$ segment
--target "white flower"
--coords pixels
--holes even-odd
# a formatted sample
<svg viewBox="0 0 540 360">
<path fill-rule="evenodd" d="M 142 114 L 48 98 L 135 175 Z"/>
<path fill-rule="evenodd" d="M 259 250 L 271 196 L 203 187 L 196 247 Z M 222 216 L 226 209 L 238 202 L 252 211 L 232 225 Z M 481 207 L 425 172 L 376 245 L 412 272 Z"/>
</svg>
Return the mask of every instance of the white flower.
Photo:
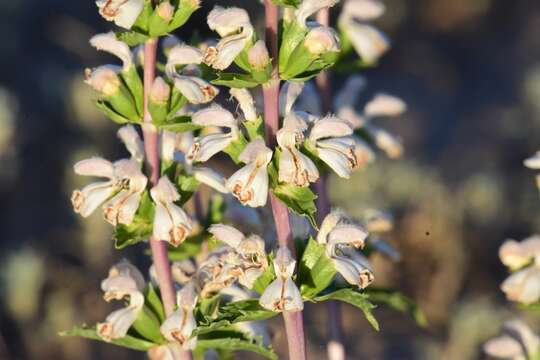
<svg viewBox="0 0 540 360">
<path fill-rule="evenodd" d="M 133 64 L 133 56 L 131 51 L 128 45 L 124 42 L 117 40 L 117 39 L 113 31 L 108 33 L 94 35 L 90 40 L 90 44 L 98 50 L 104 51 L 114 55 L 121 59 L 123 63 L 123 69 L 124 71 L 130 68 Z"/>
<path fill-rule="evenodd" d="M 74 190 L 71 200 L 75 211 L 84 217 L 88 217 L 105 201 L 118 192 L 118 194 L 105 204 L 104 209 L 105 218 L 114 225 L 118 223 L 126 224 L 130 224 L 138 207 L 141 195 L 146 187 L 147 179 L 142 173 L 140 169 L 140 164 L 134 160 L 119 160 L 113 164 L 107 160 L 100 158 L 93 158 L 80 161 L 74 165 L 74 169 L 75 173 L 85 176 L 105 177 L 108 181 L 97 182 L 89 184 L 81 190 Z"/>
<path fill-rule="evenodd" d="M 530 237 L 529 237 L 520 242 L 510 239 L 504 242 L 499 249 L 499 256 L 503 264 L 511 269 L 518 269 L 530 263 L 536 256 L 540 256 L 540 235 L 535 235 Z"/>
<path fill-rule="evenodd" d="M 388 157 L 392 159 L 396 159 L 400 157 L 403 153 L 403 146 L 398 138 L 393 135 L 387 131 L 381 128 L 369 126 L 365 127 L 366 130 L 374 140 L 376 146 L 385 152 Z"/>
<path fill-rule="evenodd" d="M 251 25 L 248 13 L 243 9 L 235 7 L 228 8 L 224 8 L 220 6 L 215 6 L 212 11 L 208 14 L 207 21 L 208 25 L 211 30 L 215 31 L 222 37 L 237 33 L 243 28 Z"/>
<path fill-rule="evenodd" d="M 277 278 L 265 289 L 259 300 L 261 306 L 269 310 L 282 312 L 287 311 L 293 312 L 303 310 L 303 302 L 302 297 L 298 288 L 292 279 L 294 273 L 296 262 L 292 258 L 289 249 L 283 246 L 278 249 L 274 263 L 274 267 Z"/>
<path fill-rule="evenodd" d="M 126 29 L 130 29 L 136 21 L 144 6 L 144 0 L 97 0 L 96 3 L 99 9 L 99 13 L 108 21 L 114 21 L 116 25 Z"/>
<path fill-rule="evenodd" d="M 501 289 L 506 295 L 509 300 L 519 302 L 525 304 L 530 304 L 540 300 L 540 256 L 536 256 L 534 264 L 511 274 L 501 285 Z"/>
<path fill-rule="evenodd" d="M 175 187 L 165 175 L 159 180 L 157 185 L 151 189 L 150 194 L 156 205 L 153 227 L 153 235 L 156 239 L 169 242 L 172 246 L 178 246 L 185 240 L 191 231 L 192 227 L 191 221 L 181 207 L 177 206 L 174 202 L 179 200 L 180 196 Z"/>
<path fill-rule="evenodd" d="M 184 353 L 182 346 L 176 343 L 170 343 L 168 344 L 154 347 L 148 350 L 147 354 L 150 360 L 174 360 L 181 359 Z"/>
<path fill-rule="evenodd" d="M 187 173 L 192 175 L 197 181 L 210 187 L 222 193 L 229 193 L 225 186 L 225 180 L 222 175 L 211 169 L 205 167 L 193 166 L 191 162 L 186 160 L 185 155 L 176 149 L 183 147 L 181 142 L 185 141 L 185 135 L 164 130 L 163 129 L 161 137 L 161 159 L 169 161 L 175 161 L 183 164 Z"/>
<path fill-rule="evenodd" d="M 530 157 L 525 160 L 524 161 L 524 165 L 529 168 L 532 169 L 540 169 L 540 151 L 538 151 L 535 155 Z"/>
<path fill-rule="evenodd" d="M 258 70 L 264 70 L 270 62 L 270 57 L 264 41 L 259 39 L 248 51 L 248 62 L 253 69 Z"/>
<path fill-rule="evenodd" d="M 108 278 L 102 281 L 101 286 L 104 293 L 104 299 L 108 302 L 112 300 L 122 300 L 129 297 L 129 302 L 127 307 L 114 311 L 106 318 L 105 322 L 97 324 L 97 333 L 103 340 L 108 341 L 125 337 L 129 329 L 138 316 L 144 304 L 144 297 L 142 292 L 145 286 L 145 282 L 141 273 L 132 265 L 126 261 L 122 261 L 114 266 L 110 269 Z"/>
<path fill-rule="evenodd" d="M 193 283 L 189 283 L 177 292 L 177 301 L 178 309 L 166 319 L 159 329 L 166 339 L 171 342 L 176 342 L 181 345 L 184 350 L 191 350 L 195 348 L 197 340 L 197 337 L 191 337 L 193 331 L 197 326 L 197 325 L 193 312 L 197 302 L 197 295 Z"/>
<path fill-rule="evenodd" d="M 234 173 L 228 180 L 226 185 L 230 192 L 244 205 L 248 205 L 252 207 L 265 206 L 268 195 L 268 179 L 267 166 L 272 158 L 273 152 L 267 147 L 262 139 L 257 139 L 248 144 L 239 157 L 239 160 L 246 164 L 246 165 Z"/>
<path fill-rule="evenodd" d="M 152 102 L 166 107 L 169 100 L 171 90 L 169 86 L 162 77 L 159 76 L 155 78 L 150 91 L 149 97 Z"/>
<path fill-rule="evenodd" d="M 311 54 L 318 56 L 325 53 L 332 52 L 338 52 L 340 51 L 338 34 L 332 28 L 324 26 L 318 26 L 311 29 L 306 36 L 304 41 L 304 45 Z"/>
<path fill-rule="evenodd" d="M 304 87 L 304 83 L 300 82 L 296 82 L 286 81 L 280 90 L 279 96 L 280 116 L 284 117 L 292 111 L 294 104 L 301 93 Z"/>
<path fill-rule="evenodd" d="M 211 134 L 195 139 L 187 155 L 188 162 L 205 162 L 214 155 L 223 150 L 233 141 L 237 139 L 238 133 L 238 122 L 229 111 L 214 103 L 210 107 L 200 110 L 193 114 L 192 121 L 195 124 L 207 127 L 211 126 L 216 127 L 221 127 L 230 129 L 230 133 L 224 133 Z"/>
<path fill-rule="evenodd" d="M 308 186 L 309 184 L 317 181 L 319 177 L 319 173 L 317 167 L 309 157 L 305 155 L 296 148 L 297 145 L 298 131 L 301 135 L 301 129 L 289 129 L 285 127 L 278 131 L 277 136 L 277 142 L 282 151 L 279 161 L 279 182 L 291 183 L 300 186 Z"/>
<path fill-rule="evenodd" d="M 375 145 L 386 153 L 389 158 L 397 158 L 401 156 L 403 152 L 403 147 L 399 139 L 387 131 L 372 124 L 374 118 L 383 117 L 396 117 L 401 115 L 406 111 L 407 107 L 405 103 L 400 99 L 394 96 L 383 93 L 379 93 L 371 100 L 365 106 L 362 114 L 357 113 L 354 106 L 359 96 L 360 91 L 365 87 L 365 81 L 362 77 L 354 76 L 349 79 L 343 88 L 338 94 L 334 103 L 334 106 L 339 117 L 348 122 L 353 129 L 363 128 L 372 139 Z"/>
<path fill-rule="evenodd" d="M 136 130 L 132 125 L 127 125 L 122 127 L 117 131 L 117 135 L 125 145 L 133 160 L 134 159 L 141 164 L 144 159 L 144 144 L 142 140 Z"/>
<path fill-rule="evenodd" d="M 245 121 L 256 121 L 258 117 L 255 105 L 255 102 L 249 90 L 245 88 L 231 88 L 230 93 L 237 101 L 244 115 Z"/>
<path fill-rule="evenodd" d="M 238 280 L 240 284 L 248 288 L 252 288 L 255 282 L 264 272 L 268 266 L 267 261 L 264 241 L 258 235 L 253 235 L 246 237 L 239 231 L 233 227 L 221 224 L 214 224 L 208 230 L 216 239 L 225 243 L 234 249 L 238 259 L 231 259 L 233 264 L 238 266 L 237 271 Z"/>
<path fill-rule="evenodd" d="M 326 249 L 326 254 L 333 262 L 337 270 L 349 284 L 355 285 L 362 289 L 368 286 L 374 279 L 372 271 L 368 260 L 364 256 L 357 252 L 354 248 L 363 248 L 368 234 L 361 226 L 352 223 L 350 219 L 340 210 L 335 210 L 326 216 L 321 225 L 317 238 L 318 243 L 325 245 Z"/>
<path fill-rule="evenodd" d="M 113 197 L 103 205 L 104 218 L 115 227 L 118 224 L 124 224 L 128 225 L 132 223 L 139 205 L 143 193 L 146 188 L 147 182 L 147 178 L 142 173 L 140 169 L 140 164 L 132 160 L 121 160 L 115 163 L 115 172 L 117 177 L 123 179 L 123 184 L 121 190 Z"/>
<path fill-rule="evenodd" d="M 498 359 L 523 360 L 533 358 L 538 352 L 540 348 L 540 338 L 535 334 L 531 330 L 524 322 L 516 319 L 504 323 L 502 329 L 502 335 L 488 340 L 483 346 L 483 350 L 488 356 Z"/>
<path fill-rule="evenodd" d="M 206 298 L 211 295 L 222 290 L 222 289 L 232 285 L 237 279 L 237 265 L 229 263 L 231 259 L 234 260 L 234 252 L 229 246 L 224 246 L 212 251 L 207 257 L 199 266 L 195 278 L 199 289 L 201 289 L 200 294 L 202 298 Z"/>
<path fill-rule="evenodd" d="M 250 22 L 249 16 L 245 10 L 239 8 L 233 7 L 225 9 L 219 6 L 215 6 L 208 16 L 207 21 L 210 28 L 218 33 L 222 38 L 215 47 L 209 47 L 206 52 L 205 63 L 219 70 L 223 70 L 230 66 L 238 55 L 246 46 L 251 41 L 254 31 L 253 27 Z"/>
<path fill-rule="evenodd" d="M 366 288 L 368 286 L 373 282 L 374 278 L 373 272 L 367 258 L 351 247 L 338 246 L 337 248 L 336 255 L 332 259 L 337 271 L 349 284 L 354 285 L 362 289 Z"/>
<path fill-rule="evenodd" d="M 375 95 L 373 99 L 367 103 L 364 109 L 364 113 L 367 117 L 371 118 L 378 117 L 396 117 L 402 115 L 407 109 L 405 102 L 399 98 L 395 96 L 384 93 L 380 93 Z"/>
<path fill-rule="evenodd" d="M 330 115 L 320 119 L 316 119 L 311 128 L 309 134 L 310 145 L 316 149 L 317 156 L 341 177 L 345 178 L 349 178 L 351 173 L 360 163 L 355 151 L 358 142 L 352 136 L 353 130 L 348 122 L 334 116 Z"/>
<path fill-rule="evenodd" d="M 297 22 L 302 25 L 306 26 L 306 21 L 308 17 L 322 9 L 325 8 L 334 6 L 339 0 L 304 0 L 295 12 L 295 17 Z"/>
<path fill-rule="evenodd" d="M 182 93 L 191 104 L 200 104 L 207 103 L 214 99 L 220 91 L 217 88 L 200 78 L 195 76 L 190 76 L 176 75 L 174 79 L 174 83 L 176 88 Z"/>
<path fill-rule="evenodd" d="M 191 104 L 201 104 L 210 102 L 219 93 L 218 89 L 199 77 L 200 73 L 196 67 L 195 70 L 191 67 L 201 63 L 204 55 L 200 49 L 183 44 L 175 45 L 169 52 L 168 59 L 165 69 L 167 77 L 173 80 L 175 86 Z M 176 67 L 179 65 L 186 65 L 180 74 L 177 72 Z"/>
<path fill-rule="evenodd" d="M 203 60 L 204 54 L 200 49 L 188 45 L 182 44 L 177 44 L 168 50 L 166 69 L 166 73 L 169 78 L 173 78 L 177 73 L 176 66 L 181 65 L 186 65 L 201 64 Z"/>
<path fill-rule="evenodd" d="M 118 75 L 120 68 L 116 66 L 112 65 L 104 65 L 96 68 L 92 70 L 86 68 L 85 74 L 85 78 L 84 82 L 90 86 L 96 91 L 102 95 L 108 97 L 112 97 L 117 95 L 122 85 L 120 78 Z"/>
<path fill-rule="evenodd" d="M 348 0 L 345 4 L 338 21 L 339 25 L 345 33 L 362 60 L 368 63 L 372 63 L 376 61 L 389 49 L 390 45 L 386 36 L 376 28 L 365 22 L 381 16 L 384 12 L 384 6 L 377 1 L 367 0 Z"/>
</svg>

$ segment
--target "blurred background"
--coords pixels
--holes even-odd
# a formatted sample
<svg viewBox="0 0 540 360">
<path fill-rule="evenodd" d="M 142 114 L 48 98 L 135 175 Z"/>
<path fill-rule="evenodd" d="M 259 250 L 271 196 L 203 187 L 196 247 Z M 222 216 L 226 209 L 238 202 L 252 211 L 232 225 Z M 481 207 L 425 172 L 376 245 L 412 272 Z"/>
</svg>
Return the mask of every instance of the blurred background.
<svg viewBox="0 0 540 360">
<path fill-rule="evenodd" d="M 402 137 L 406 151 L 403 160 L 389 161 L 383 157 L 347 182 L 331 178 L 331 195 L 334 203 L 359 216 L 365 208 L 373 207 L 393 212 L 397 225 L 386 238 L 402 252 L 402 262 L 395 264 L 380 256 L 374 259 L 376 286 L 396 288 L 417 301 L 429 320 L 429 328 L 421 329 L 404 315 L 383 309 L 375 310 L 383 329 L 375 334 L 357 310 L 344 306 L 346 339 L 351 359 L 481 359 L 480 344 L 498 332 L 501 321 L 522 313 L 506 301 L 498 286 L 507 274 L 497 255 L 498 246 L 508 237 L 519 239 L 540 230 L 540 203 L 533 172 L 524 168 L 521 162 L 540 148 L 540 2 L 527 0 L 385 0 L 387 14 L 376 24 L 392 38 L 393 48 L 376 68 L 365 71 L 370 92 L 385 91 L 404 98 L 410 109 L 402 118 L 382 122 L 383 126 Z M 91 324 L 104 318 L 113 308 L 102 300 L 99 285 L 113 261 L 125 256 L 141 266 L 149 266 L 140 246 L 118 253 L 113 250 L 109 227 L 98 214 L 85 221 L 71 213 L 70 192 L 88 181 L 72 174 L 71 165 L 77 160 L 96 153 L 113 159 L 125 154 L 115 138 L 115 126 L 93 108 L 91 89 L 83 84 L 83 69 L 111 60 L 90 47 L 87 40 L 95 33 L 111 30 L 111 25 L 100 18 L 93 1 L 13 0 L 0 2 L 0 162 L 0 225 L 3 230 L 0 246 L 0 359 L 142 359 L 145 355 L 93 342 L 57 337 L 57 332 L 85 322 Z M 325 359 L 326 312 L 307 305 L 306 321 L 311 359 Z M 204 18 L 214 3 L 206 1 L 178 36 L 187 39 L 198 27 L 202 36 L 209 35 Z M 259 23 L 263 8 L 254 1 L 222 1 L 218 4 L 248 7 L 254 23 Z M 284 341 L 279 317 L 271 324 L 276 344 Z M 534 329 L 540 329 L 540 323 L 527 319 Z M 335 76 L 336 90 L 344 79 Z M 284 346 L 276 346 L 282 355 Z"/>
</svg>

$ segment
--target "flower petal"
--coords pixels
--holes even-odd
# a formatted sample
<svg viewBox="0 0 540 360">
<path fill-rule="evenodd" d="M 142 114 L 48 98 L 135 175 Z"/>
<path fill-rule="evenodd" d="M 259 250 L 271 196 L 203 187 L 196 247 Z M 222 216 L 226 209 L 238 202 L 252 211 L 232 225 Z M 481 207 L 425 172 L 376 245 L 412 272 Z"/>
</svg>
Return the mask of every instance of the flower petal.
<svg viewBox="0 0 540 360">
<path fill-rule="evenodd" d="M 105 159 L 98 157 L 94 157 L 89 159 L 78 161 L 74 166 L 74 170 L 76 174 L 84 176 L 88 176 L 103 177 L 111 179 L 113 178 L 114 171 L 113 164 L 109 161 Z"/>
<path fill-rule="evenodd" d="M 134 159 L 141 163 L 144 159 L 144 146 L 142 141 L 138 133 L 135 128 L 131 125 L 127 125 L 120 128 L 117 133 L 118 136 L 122 141 L 125 145 L 128 151 Z"/>
<path fill-rule="evenodd" d="M 238 230 L 231 226 L 226 225 L 222 224 L 212 224 L 208 230 L 216 239 L 227 244 L 228 245 L 233 248 L 237 248 L 240 244 L 240 243 L 244 238 L 244 234 Z"/>
<path fill-rule="evenodd" d="M 227 193 L 229 192 L 225 185 L 225 180 L 223 176 L 215 171 L 209 168 L 203 167 L 195 167 L 191 170 L 196 180 L 203 184 L 207 185 L 221 193 Z"/>
<path fill-rule="evenodd" d="M 98 50 L 104 51 L 114 55 L 121 59 L 123 63 L 123 69 L 125 70 L 133 65 L 133 58 L 132 53 L 128 45 L 124 42 L 117 40 L 117 39 L 113 31 L 108 33 L 94 35 L 90 40 L 90 44 Z"/>
</svg>

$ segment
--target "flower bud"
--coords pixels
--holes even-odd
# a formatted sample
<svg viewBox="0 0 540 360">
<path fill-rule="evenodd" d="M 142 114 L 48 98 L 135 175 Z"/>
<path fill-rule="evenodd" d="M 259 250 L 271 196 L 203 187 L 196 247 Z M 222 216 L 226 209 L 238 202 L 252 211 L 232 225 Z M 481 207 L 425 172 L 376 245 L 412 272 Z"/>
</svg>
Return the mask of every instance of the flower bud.
<svg viewBox="0 0 540 360">
<path fill-rule="evenodd" d="M 334 30 L 328 27 L 320 26 L 319 27 L 313 28 L 307 35 L 304 41 L 305 46 L 311 54 L 318 56 L 325 53 L 330 52 L 335 52 L 339 51 L 339 41 L 337 35 Z"/>
<path fill-rule="evenodd" d="M 169 1 L 165 1 L 165 2 L 160 3 L 157 8 L 156 11 L 159 17 L 166 22 L 168 22 L 172 19 L 174 12 L 174 8 Z"/>
<path fill-rule="evenodd" d="M 153 85 L 152 85 L 150 93 L 150 97 L 151 101 L 158 104 L 162 104 L 167 103 L 170 95 L 170 88 L 168 84 L 164 80 L 162 77 L 157 77 L 154 81 Z"/>
<path fill-rule="evenodd" d="M 270 61 L 269 54 L 264 42 L 265 41 L 259 40 L 249 49 L 248 54 L 248 61 L 252 68 L 258 70 L 262 70 L 266 68 Z"/>
<path fill-rule="evenodd" d="M 117 94 L 121 86 L 121 82 L 119 77 L 113 67 L 107 66 L 101 66 L 92 71 L 93 70 L 87 69 L 85 73 L 86 77 L 85 82 L 91 86 L 97 91 L 107 97 L 113 96 Z"/>
</svg>

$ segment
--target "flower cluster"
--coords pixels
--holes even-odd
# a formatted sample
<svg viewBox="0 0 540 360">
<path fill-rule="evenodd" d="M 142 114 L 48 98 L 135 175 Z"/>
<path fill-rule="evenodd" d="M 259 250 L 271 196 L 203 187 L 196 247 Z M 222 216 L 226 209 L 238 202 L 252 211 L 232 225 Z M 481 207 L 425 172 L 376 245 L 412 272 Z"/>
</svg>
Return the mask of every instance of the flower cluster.
<svg viewBox="0 0 540 360">
<path fill-rule="evenodd" d="M 113 235 L 116 249 L 147 241 L 151 243 L 150 283 L 127 260 L 114 265 L 102 285 L 105 301 L 124 301 L 126 306 L 113 312 L 93 328 L 77 328 L 68 335 L 83 336 L 148 352 L 150 359 L 178 359 L 184 351 L 233 348 L 253 351 L 274 359 L 268 335 L 259 321 L 282 313 L 303 311 L 305 301 L 343 300 L 360 308 L 373 326 L 377 328 L 367 288 L 375 279 L 366 253 L 374 248 L 397 260 L 400 255 L 380 238 L 368 238 L 368 231 L 378 235 L 391 229 L 391 219 L 381 213 L 371 214 L 361 226 L 339 209 L 328 214 L 317 229 L 315 217 L 317 196 L 310 187 L 331 170 L 344 179 L 374 159 L 371 143 L 394 158 L 402 154 L 401 144 L 390 134 L 373 124 L 375 118 L 400 116 L 407 106 L 393 95 L 377 94 L 359 114 L 355 109 L 363 79 L 350 78 L 327 115 L 319 111 L 309 80 L 340 60 L 342 46 L 352 43 L 365 62 L 374 62 L 388 47 L 383 35 L 366 23 L 380 16 L 385 8 L 377 1 L 347 1 L 338 23 L 346 38 L 330 27 L 310 20 L 315 13 L 335 5 L 338 0 L 274 0 L 283 7 L 283 20 L 271 53 L 260 39 L 245 9 L 215 5 L 206 18 L 208 26 L 219 38 L 188 44 L 171 34 L 201 6 L 198 0 L 97 0 L 98 13 L 124 30 L 95 35 L 89 44 L 120 59 L 121 65 L 103 65 L 86 71 L 86 83 L 96 91 L 96 106 L 109 118 L 122 126 L 117 133 L 131 156 L 112 162 L 97 156 L 75 163 L 74 170 L 79 175 L 103 178 L 73 192 L 72 202 L 75 212 L 86 218 L 101 206 L 105 220 L 114 227 Z M 287 237 L 297 240 L 296 252 L 270 220 L 266 221 L 268 198 L 282 203 L 284 216 L 275 218 L 291 230 Z M 266 103 L 271 92 L 280 106 L 263 115 L 255 87 L 262 87 Z M 222 161 L 225 153 L 231 160 L 225 177 L 211 168 L 213 162 Z M 215 101 L 224 91 L 220 86 L 225 86 L 238 108 Z M 211 200 L 203 205 L 199 192 L 201 184 L 212 188 Z M 194 196 L 194 212 L 183 206 Z M 156 56 L 160 46 L 164 56 Z M 306 107 L 306 97 L 313 103 Z"/>
</svg>

